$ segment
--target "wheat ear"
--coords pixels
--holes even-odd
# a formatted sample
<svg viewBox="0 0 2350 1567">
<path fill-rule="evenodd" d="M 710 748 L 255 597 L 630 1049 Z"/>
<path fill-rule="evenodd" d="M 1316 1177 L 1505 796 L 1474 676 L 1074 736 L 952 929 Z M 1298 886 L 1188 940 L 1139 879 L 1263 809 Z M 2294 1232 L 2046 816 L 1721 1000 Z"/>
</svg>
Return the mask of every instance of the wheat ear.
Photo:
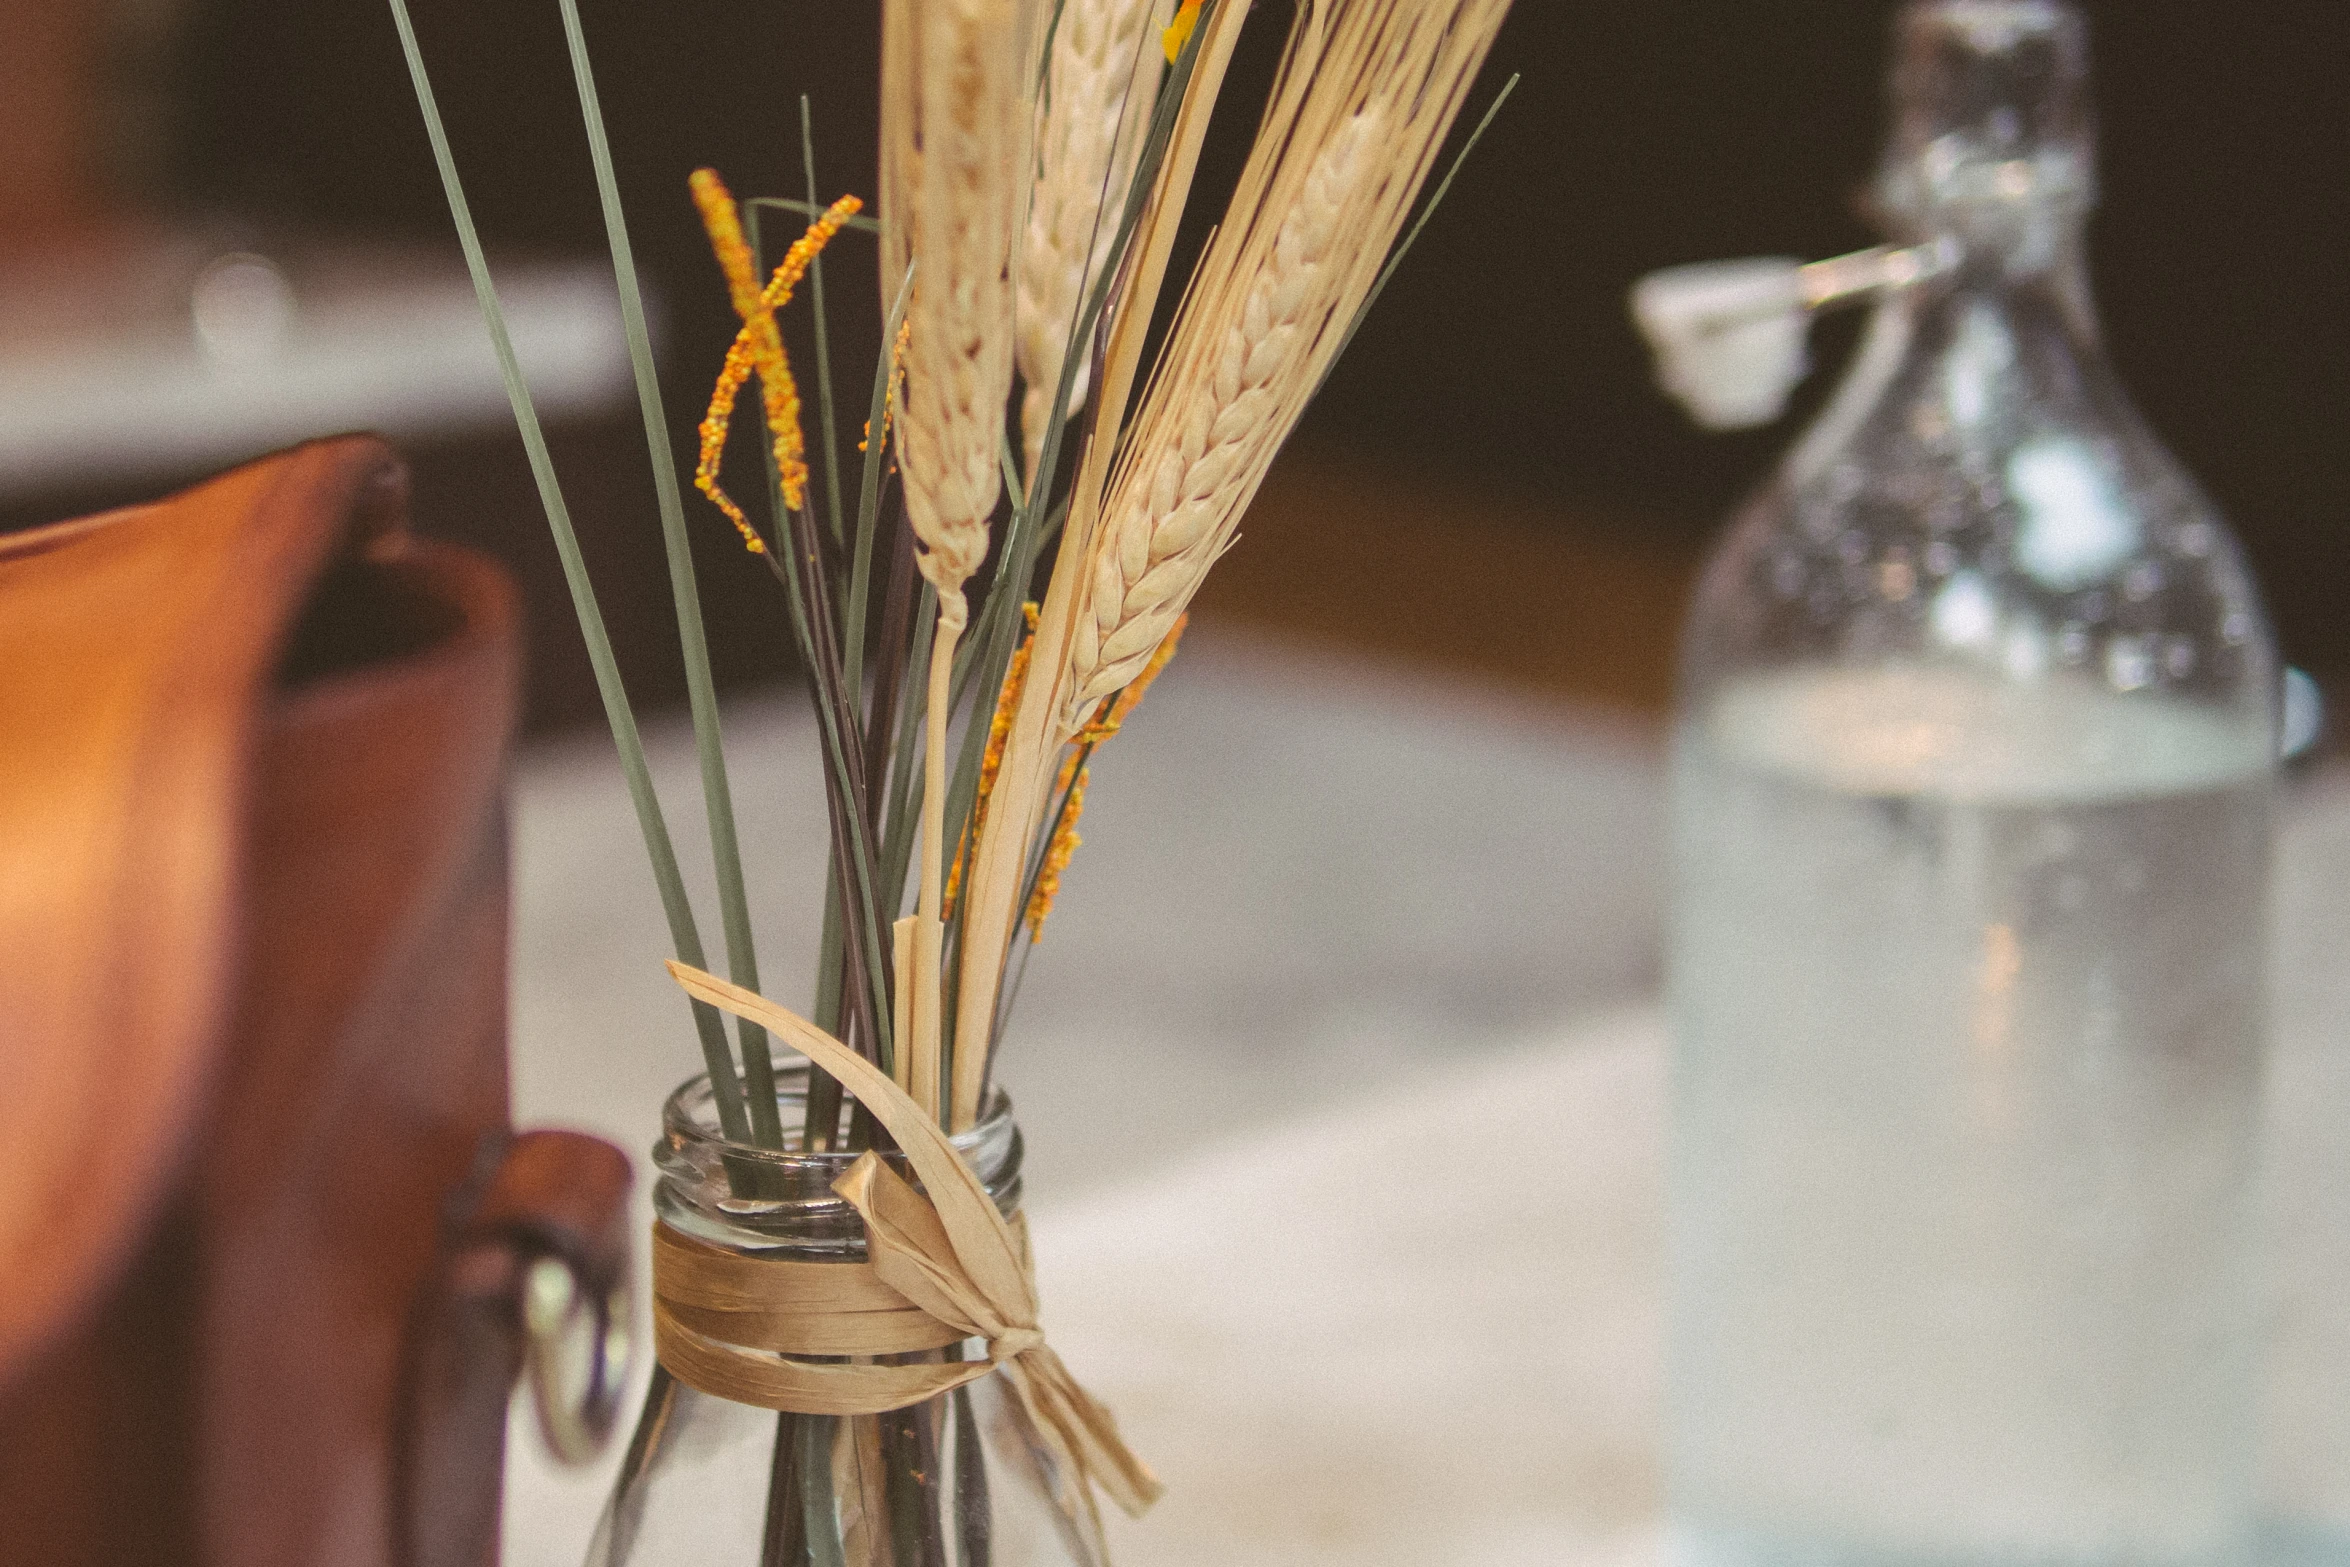
<svg viewBox="0 0 2350 1567">
<path fill-rule="evenodd" d="M 920 175 L 912 222 L 912 264 L 919 269 L 911 302 L 906 388 L 899 426 L 900 465 L 909 517 L 920 545 L 916 566 L 937 591 L 938 619 L 929 676 L 921 861 L 912 1003 L 914 1098 L 939 1113 L 945 748 L 953 654 L 969 618 L 964 586 L 986 559 L 989 521 L 1002 488 L 999 448 L 1011 376 L 1011 291 L 1009 269 L 1019 106 L 1015 0 L 925 0 L 919 13 L 917 90 Z"/>
<path fill-rule="evenodd" d="M 958 1050 L 952 1087 L 952 1126 L 959 1131 L 975 1120 L 986 1071 L 1003 960 L 1018 913 L 1029 845 L 1049 802 L 1048 787 L 1056 777 L 1059 735 L 1053 727 L 1085 543 L 1092 535 L 1110 450 L 1114 450 L 1205 136 L 1248 9 L 1240 0 L 1226 0 L 1207 9 L 1191 48 L 1193 61 L 1144 210 L 1122 265 L 1123 283 L 1100 364 L 1093 429 L 1079 456 L 1078 475 L 1038 625 L 1030 672 L 1014 712 L 991 809 L 980 828 L 961 916 L 963 958 L 956 1007 Z"/>
<path fill-rule="evenodd" d="M 1037 465 L 1081 302 L 1095 287 L 1109 258 L 1163 72 L 1164 54 L 1159 42 L 1170 7 L 1168 0 L 1065 0 L 1045 69 L 1044 100 L 1037 136 L 1035 183 L 1017 263 L 1015 356 L 1024 388 L 1021 412 L 1025 475 L 1032 491 L 1038 482 Z M 1073 415 L 1087 395 L 1090 368 L 1081 352 L 1066 410 Z"/>
<path fill-rule="evenodd" d="M 1370 105 L 1355 114 L 1316 159 L 1272 246 L 1178 417 L 1169 419 L 1147 462 L 1128 466 L 1108 501 L 1105 530 L 1091 561 L 1087 610 L 1074 621 L 1065 729 L 1074 729 L 1080 713 L 1124 685 L 1148 663 L 1226 538 L 1229 526 L 1295 419 L 1286 407 L 1309 389 L 1310 339 L 1331 305 L 1324 278 L 1344 263 L 1332 253 L 1344 235 L 1345 220 L 1381 153 L 1382 110 Z"/>
<path fill-rule="evenodd" d="M 1173 226 L 1160 191 L 1135 242 L 1141 285 L 1122 298 L 1103 362 L 1097 429 L 1085 449 L 989 822 L 984 826 L 964 921 L 957 1029 L 966 1038 L 992 1021 L 1021 873 L 1048 799 L 1062 745 L 1098 697 L 1138 673 L 1197 588 L 1344 340 L 1508 7 L 1508 0 L 1300 0 L 1280 74 L 1239 183 L 1186 295 L 1131 427 L 1119 418 L 1139 358 Z M 1203 12 L 1203 59 L 1226 59 L 1240 7 L 1227 1 Z M 955 1114 L 975 1113 L 979 1080 L 957 1056 Z M 1195 107 L 1187 90 L 1181 125 Z"/>
<path fill-rule="evenodd" d="M 1300 40 L 1300 53 L 1318 43 L 1317 59 L 1292 58 L 1224 224 L 1204 261 L 1105 498 L 1101 534 L 1092 544 L 1070 639 L 1061 730 L 1071 733 L 1091 706 L 1138 675 L 1195 592 L 1340 348 L 1505 12 L 1508 0 L 1453 0 L 1446 4 L 1361 0 L 1329 6 L 1325 33 Z"/>
</svg>

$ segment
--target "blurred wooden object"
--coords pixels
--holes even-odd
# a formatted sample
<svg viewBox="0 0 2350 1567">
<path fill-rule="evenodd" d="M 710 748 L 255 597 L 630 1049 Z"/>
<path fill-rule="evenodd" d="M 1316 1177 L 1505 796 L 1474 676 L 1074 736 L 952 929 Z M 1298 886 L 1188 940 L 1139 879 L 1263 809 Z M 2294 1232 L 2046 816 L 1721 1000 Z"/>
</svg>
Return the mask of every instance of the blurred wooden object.
<svg viewBox="0 0 2350 1567">
<path fill-rule="evenodd" d="M 0 1414 L 0 1567 L 154 1563 L 472 1567 L 493 1553 L 506 1395 L 522 1355 L 517 1294 L 530 1261 L 556 1256 L 586 1290 L 610 1292 L 626 1272 L 626 1160 L 606 1144 L 567 1134 L 511 1135 L 505 1061 L 507 910 L 503 777 L 517 699 L 516 605 L 505 575 L 481 556 L 407 533 L 405 471 L 380 441 L 344 437 L 268 458 L 162 503 L 0 538 Z"/>
<path fill-rule="evenodd" d="M 1566 503 L 1543 504 L 1460 490 L 1427 473 L 1380 466 L 1305 447 L 1283 455 L 1242 522 L 1238 539 L 1203 587 L 1196 609 L 1204 624 L 1224 620 L 1291 640 L 1488 681 L 1499 691 L 1661 722 L 1670 706 L 1676 651 L 1701 550 L 1685 533 Z"/>
<path fill-rule="evenodd" d="M 102 218 L 96 154 L 102 128 L 98 112 L 100 66 L 108 7 L 104 0 L 0 0 L 0 158 L 0 262 L 85 236 Z"/>
</svg>

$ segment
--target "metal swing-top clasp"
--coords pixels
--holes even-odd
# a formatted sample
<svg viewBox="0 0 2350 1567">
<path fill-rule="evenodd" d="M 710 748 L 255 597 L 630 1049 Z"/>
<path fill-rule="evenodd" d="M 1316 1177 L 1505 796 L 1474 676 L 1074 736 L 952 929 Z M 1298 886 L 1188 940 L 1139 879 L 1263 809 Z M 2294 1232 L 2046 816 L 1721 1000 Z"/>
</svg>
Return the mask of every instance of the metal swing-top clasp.
<svg viewBox="0 0 2350 1567">
<path fill-rule="evenodd" d="M 1811 315 L 1917 284 L 1956 265 L 1958 245 L 1947 237 L 1912 246 L 1879 246 L 1807 264 L 1786 257 L 1763 257 L 1676 266 L 1647 274 L 1630 291 L 1631 312 L 1656 357 L 1658 382 L 1702 428 L 1724 431 L 1762 426 L 1778 418 L 1792 389 L 1807 372 L 1806 335 Z"/>
</svg>

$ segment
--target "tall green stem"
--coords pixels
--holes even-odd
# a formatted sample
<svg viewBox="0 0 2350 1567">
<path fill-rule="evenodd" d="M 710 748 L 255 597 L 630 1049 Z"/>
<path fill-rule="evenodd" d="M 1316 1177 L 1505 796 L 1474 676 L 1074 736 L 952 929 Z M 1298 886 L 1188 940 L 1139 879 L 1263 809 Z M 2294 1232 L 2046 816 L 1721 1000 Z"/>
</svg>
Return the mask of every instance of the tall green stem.
<svg viewBox="0 0 2350 1567">
<path fill-rule="evenodd" d="M 886 438 L 882 429 L 887 413 L 887 394 L 894 367 L 895 340 L 907 306 L 913 274 L 911 266 L 884 325 L 881 353 L 869 402 L 859 504 L 849 586 L 846 600 L 843 654 L 849 703 L 853 711 L 862 705 L 865 632 L 869 603 L 873 549 L 879 530 L 879 495 Z"/>
<path fill-rule="evenodd" d="M 837 548 L 845 543 L 836 413 L 830 359 L 824 260 L 820 250 L 810 262 L 810 279 L 813 299 L 823 465 L 828 501 L 828 528 Z M 799 100 L 807 199 L 812 208 L 819 202 L 812 137 L 812 118 L 808 96 L 803 93 Z"/>
<path fill-rule="evenodd" d="M 638 277 L 576 0 L 558 0 L 592 160 L 652 468 L 680 638 L 731 979 L 756 992 L 759 980 L 736 822 L 724 754 L 710 661 L 673 449 L 653 358 Z M 765 1031 L 753 1022 L 736 1020 L 753 1136 L 761 1146 L 780 1148 L 783 1143 L 770 1048 Z"/>
<path fill-rule="evenodd" d="M 697 928 L 630 705 L 526 381 L 519 366 L 404 0 L 389 3 L 451 214 L 565 576 L 678 957 L 697 968 L 705 962 Z M 691 1006 L 724 1136 L 745 1141 L 751 1135 L 741 1088 L 716 1009 L 695 1001 Z"/>
</svg>

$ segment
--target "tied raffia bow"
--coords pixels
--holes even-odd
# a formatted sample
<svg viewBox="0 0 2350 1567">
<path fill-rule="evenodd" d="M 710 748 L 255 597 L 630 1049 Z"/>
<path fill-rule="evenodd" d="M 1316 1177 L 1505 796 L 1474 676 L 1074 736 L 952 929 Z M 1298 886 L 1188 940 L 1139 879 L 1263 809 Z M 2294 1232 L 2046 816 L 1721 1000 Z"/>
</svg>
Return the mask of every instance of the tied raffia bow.
<svg viewBox="0 0 2350 1567">
<path fill-rule="evenodd" d="M 1001 1369 L 1033 1434 L 1057 1461 L 1056 1501 L 1071 1520 L 1100 1537 L 1097 1485 L 1130 1514 L 1140 1516 L 1161 1494 L 1160 1482 L 1120 1439 L 1110 1412 L 1084 1391 L 1043 1339 L 1024 1224 L 1008 1222 L 945 1134 L 889 1076 L 822 1030 L 760 996 L 673 960 L 668 971 L 691 996 L 770 1029 L 841 1082 L 890 1132 L 923 1184 L 919 1192 L 869 1150 L 834 1185 L 868 1226 L 867 1264 L 764 1261 L 730 1254 L 656 1226 L 655 1332 L 658 1357 L 677 1379 L 706 1393 L 763 1407 L 814 1414 L 874 1414 L 914 1405 Z M 779 1354 L 875 1355 L 939 1347 L 970 1338 L 986 1341 L 986 1360 L 900 1365 L 809 1363 Z"/>
</svg>

